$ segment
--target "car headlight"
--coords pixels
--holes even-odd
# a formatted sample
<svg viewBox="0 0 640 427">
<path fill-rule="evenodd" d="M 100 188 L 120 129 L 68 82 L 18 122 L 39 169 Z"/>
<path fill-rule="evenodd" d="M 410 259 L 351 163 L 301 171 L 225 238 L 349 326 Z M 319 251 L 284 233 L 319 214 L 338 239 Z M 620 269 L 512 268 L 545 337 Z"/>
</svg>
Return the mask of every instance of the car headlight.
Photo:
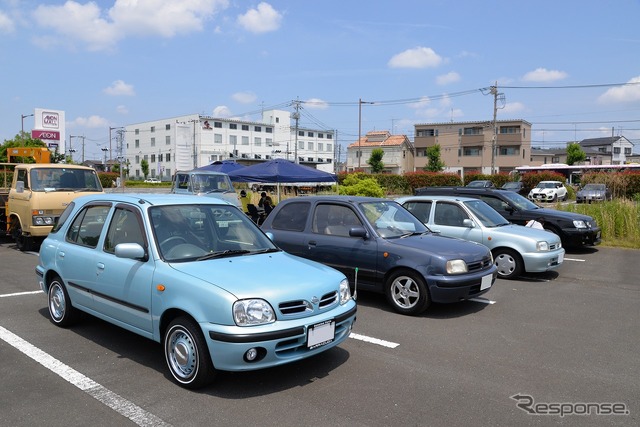
<svg viewBox="0 0 640 427">
<path fill-rule="evenodd" d="M 352 297 L 350 291 L 349 283 L 347 279 L 345 279 L 340 282 L 339 290 L 340 294 L 340 304 L 344 304 L 348 302 Z"/>
<path fill-rule="evenodd" d="M 547 251 L 549 250 L 549 246 L 548 242 L 544 241 L 538 241 L 536 245 L 536 246 L 537 251 Z"/>
<path fill-rule="evenodd" d="M 269 303 L 261 299 L 249 299 L 237 301 L 233 304 L 233 314 L 235 323 L 239 326 L 251 326 L 271 323 L 275 322 L 275 317 L 273 309 Z"/>
<path fill-rule="evenodd" d="M 582 220 L 573 220 L 574 227 L 579 228 L 587 228 L 587 227 L 586 223 Z"/>
<path fill-rule="evenodd" d="M 459 274 L 468 272 L 467 266 L 464 260 L 449 260 L 446 264 L 446 268 L 447 274 Z"/>
</svg>

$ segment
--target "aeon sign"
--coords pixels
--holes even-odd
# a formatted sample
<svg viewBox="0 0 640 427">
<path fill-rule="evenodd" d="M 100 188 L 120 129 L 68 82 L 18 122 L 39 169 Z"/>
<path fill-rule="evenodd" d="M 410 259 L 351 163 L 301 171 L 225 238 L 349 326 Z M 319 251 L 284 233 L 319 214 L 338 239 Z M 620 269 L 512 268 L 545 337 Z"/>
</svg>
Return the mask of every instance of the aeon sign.
<svg viewBox="0 0 640 427">
<path fill-rule="evenodd" d="M 42 127 L 45 128 L 51 128 L 58 129 L 59 127 L 59 115 L 58 113 L 48 112 L 43 112 L 42 115 Z"/>
<path fill-rule="evenodd" d="M 34 139 L 49 140 L 55 140 L 59 141 L 60 139 L 60 132 L 54 131 L 36 130 L 32 130 L 32 138 Z"/>
</svg>

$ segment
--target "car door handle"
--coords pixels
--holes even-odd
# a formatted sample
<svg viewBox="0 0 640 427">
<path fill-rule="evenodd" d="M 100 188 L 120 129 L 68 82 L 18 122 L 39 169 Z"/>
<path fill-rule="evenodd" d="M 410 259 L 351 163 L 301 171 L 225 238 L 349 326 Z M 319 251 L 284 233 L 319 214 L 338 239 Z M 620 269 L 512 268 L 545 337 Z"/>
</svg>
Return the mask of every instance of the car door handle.
<svg viewBox="0 0 640 427">
<path fill-rule="evenodd" d="M 65 253 L 64 251 L 60 251 L 59 250 L 58 255 L 60 258 L 64 258 L 65 257 Z"/>
<path fill-rule="evenodd" d="M 308 244 L 309 248 L 314 247 L 317 245 L 316 241 L 309 241 Z"/>
<path fill-rule="evenodd" d="M 104 263 L 100 262 L 98 263 L 97 264 L 97 268 L 100 270 L 104 270 L 105 268 L 105 267 Z"/>
</svg>

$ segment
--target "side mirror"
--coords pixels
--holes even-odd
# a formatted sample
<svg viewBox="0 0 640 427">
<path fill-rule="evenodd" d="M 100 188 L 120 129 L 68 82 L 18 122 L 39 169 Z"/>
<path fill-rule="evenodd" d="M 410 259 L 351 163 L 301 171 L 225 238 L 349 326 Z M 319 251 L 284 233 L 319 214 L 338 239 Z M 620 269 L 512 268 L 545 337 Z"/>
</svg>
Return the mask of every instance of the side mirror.
<svg viewBox="0 0 640 427">
<path fill-rule="evenodd" d="M 121 243 L 115 246 L 115 255 L 119 258 L 124 258 L 140 260 L 146 260 L 146 255 L 145 250 L 140 244 L 136 243 Z"/>
<path fill-rule="evenodd" d="M 349 236 L 354 237 L 366 238 L 367 236 L 367 232 L 365 228 L 361 226 L 356 226 L 358 227 L 351 227 L 349 230 Z"/>
<path fill-rule="evenodd" d="M 469 228 L 474 228 L 475 226 L 472 220 L 468 218 L 463 220 L 463 226 Z"/>
</svg>

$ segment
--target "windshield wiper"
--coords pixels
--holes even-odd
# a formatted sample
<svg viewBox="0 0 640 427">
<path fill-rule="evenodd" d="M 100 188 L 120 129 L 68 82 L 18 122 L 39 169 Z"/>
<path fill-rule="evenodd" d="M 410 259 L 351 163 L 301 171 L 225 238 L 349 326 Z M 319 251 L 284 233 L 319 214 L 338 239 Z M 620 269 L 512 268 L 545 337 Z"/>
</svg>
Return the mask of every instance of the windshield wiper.
<svg viewBox="0 0 640 427">
<path fill-rule="evenodd" d="M 219 251 L 213 252 L 203 256 L 196 259 L 198 261 L 211 259 L 223 257 L 230 256 L 245 254 L 252 252 L 248 250 L 225 250 L 223 251 Z"/>
<path fill-rule="evenodd" d="M 266 248 L 268 249 L 264 249 L 253 251 L 252 252 L 252 253 L 257 254 L 267 253 L 278 252 L 281 250 L 277 248 Z"/>
<path fill-rule="evenodd" d="M 399 238 L 404 238 L 417 235 L 423 235 L 429 233 L 431 233 L 431 231 L 427 230 L 428 231 L 416 232 L 418 231 L 410 232 L 400 235 Z"/>
</svg>

